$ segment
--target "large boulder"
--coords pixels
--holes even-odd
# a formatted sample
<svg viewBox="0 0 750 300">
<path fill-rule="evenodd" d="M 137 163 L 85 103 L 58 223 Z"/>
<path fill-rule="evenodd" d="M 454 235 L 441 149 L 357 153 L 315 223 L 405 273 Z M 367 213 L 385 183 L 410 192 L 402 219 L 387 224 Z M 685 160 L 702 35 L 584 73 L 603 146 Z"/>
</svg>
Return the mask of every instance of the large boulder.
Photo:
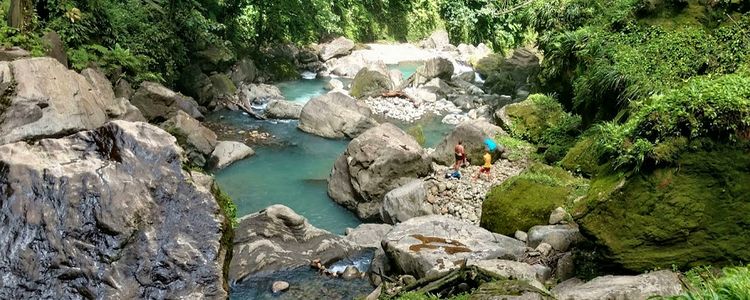
<svg viewBox="0 0 750 300">
<path fill-rule="evenodd" d="M 282 99 L 284 98 L 283 94 L 279 88 L 275 85 L 263 84 L 242 84 L 239 89 L 239 97 L 241 102 L 249 108 L 252 104 L 262 104 L 267 103 L 271 100 L 276 99 Z"/>
<path fill-rule="evenodd" d="M 301 104 L 292 102 L 285 100 L 271 100 L 267 105 L 265 115 L 270 118 L 279 119 L 299 119 L 302 112 L 303 107 Z"/>
<path fill-rule="evenodd" d="M 83 130 L 96 128 L 103 125 L 109 120 L 107 109 L 116 106 L 111 86 L 105 78 L 93 85 L 86 77 L 68 69 L 53 58 L 44 58 L 22 59 L 11 62 L 0 62 L 0 81 L 4 96 L 0 103 L 0 144 L 46 137 L 61 136 Z"/>
<path fill-rule="evenodd" d="M 299 129 L 312 134 L 328 138 L 353 138 L 370 128 L 377 126 L 377 121 L 372 117 L 372 113 L 370 109 L 367 105 L 339 92 L 335 92 L 319 96 L 308 101 L 303 108 L 300 116 Z"/>
<path fill-rule="evenodd" d="M 544 243 L 549 244 L 555 250 L 559 252 L 566 252 L 571 246 L 581 242 L 584 240 L 577 227 L 572 225 L 538 225 L 530 228 L 527 237 L 527 244 L 529 247 L 536 248 L 539 244 Z"/>
<path fill-rule="evenodd" d="M 738 261 L 750 261 L 750 237 L 747 226 L 748 221 L 750 186 L 750 156 L 746 147 L 712 145 L 710 150 L 693 150 L 681 154 L 673 166 L 646 170 L 626 177 L 620 174 L 601 174 L 593 179 L 587 196 L 577 203 L 571 212 L 581 228 L 581 232 L 601 247 L 606 262 L 635 271 L 644 271 L 656 268 L 668 269 L 674 267 L 682 269 L 700 265 L 732 263 Z"/>
<path fill-rule="evenodd" d="M 235 64 L 230 71 L 230 77 L 235 86 L 239 86 L 243 83 L 249 83 L 253 82 L 258 74 L 258 71 L 254 63 L 250 58 L 244 58 L 235 63 Z"/>
<path fill-rule="evenodd" d="M 386 194 L 380 212 L 381 219 L 386 223 L 393 224 L 403 222 L 411 218 L 419 216 L 430 215 L 434 213 L 432 207 L 427 201 L 427 194 L 424 183 L 421 179 L 415 179 L 402 186 L 392 190 Z"/>
<path fill-rule="evenodd" d="M 4 48 L 0 49 L 0 61 L 11 61 L 19 59 L 27 58 L 31 57 L 31 53 L 19 47 L 13 47 L 9 48 Z"/>
<path fill-rule="evenodd" d="M 634 276 L 604 276 L 595 278 L 588 282 L 584 283 L 579 280 L 574 278 L 564 282 L 552 289 L 552 293 L 556 299 L 563 300 L 588 300 L 611 299 L 623 299 L 642 300 L 680 295 L 683 291 L 682 285 L 678 274 L 665 270 Z"/>
<path fill-rule="evenodd" d="M 353 211 L 361 218 L 365 220 L 380 220 L 380 208 L 386 193 L 411 181 L 415 178 L 423 177 L 432 172 L 432 167 L 429 159 L 422 148 L 414 138 L 397 127 L 389 123 L 385 123 L 368 130 L 350 142 L 345 152 L 339 157 L 335 163 L 329 179 L 328 192 L 334 201 Z"/>
<path fill-rule="evenodd" d="M 422 42 L 422 46 L 426 48 L 430 48 L 440 50 L 442 50 L 447 47 L 451 46 L 448 32 L 444 30 L 439 30 L 434 32 L 426 39 Z"/>
<path fill-rule="evenodd" d="M 3 199 L 0 203 L 0 269 L 4 270 L 0 287 L 0 298 L 14 299 L 47 298 L 77 299 L 178 298 L 201 298 L 224 299 L 229 295 L 223 273 L 228 246 L 222 242 L 230 238 L 230 225 L 211 189 L 211 178 L 197 173 L 193 177 L 181 168 L 182 151 L 168 133 L 150 124 L 113 121 L 98 129 L 82 132 L 61 139 L 44 139 L 31 144 L 20 142 L 0 146 L 0 193 Z M 207 187 L 192 182 L 208 182 Z"/>
<path fill-rule="evenodd" d="M 381 94 L 394 88 L 390 78 L 389 74 L 376 69 L 371 69 L 369 66 L 360 70 L 356 75 L 353 81 L 352 81 L 350 94 L 356 98 L 373 97 L 380 96 Z"/>
<path fill-rule="evenodd" d="M 534 164 L 522 173 L 507 180 L 491 189 L 482 205 L 481 226 L 493 232 L 509 235 L 517 231 L 527 231 L 533 226 L 541 224 L 547 224 L 550 213 L 556 208 L 579 196 L 584 195 L 586 191 L 586 180 L 574 177 L 562 169 L 539 164 Z"/>
<path fill-rule="evenodd" d="M 242 218 L 235 230 L 234 247 L 233 257 L 229 269 L 229 282 L 239 282 L 251 275 L 261 272 L 270 272 L 307 265 L 314 259 L 320 259 L 324 266 L 355 254 L 362 249 L 339 236 L 317 228 L 309 224 L 306 219 L 284 205 L 273 205 L 261 211 Z"/>
<path fill-rule="evenodd" d="M 510 58 L 506 59 L 501 54 L 491 54 L 480 60 L 477 63 L 476 69 L 485 80 L 484 87 L 492 93 L 503 95 L 516 95 L 519 90 L 533 91 L 538 84 L 538 80 L 537 76 L 541 70 L 540 61 L 537 55 L 538 50 L 524 47 L 515 50 Z"/>
<path fill-rule="evenodd" d="M 209 159 L 207 167 L 210 169 L 217 170 L 225 168 L 235 162 L 251 156 L 255 154 L 254 150 L 243 143 L 232 141 L 220 141 L 216 146 Z"/>
<path fill-rule="evenodd" d="M 351 55 L 343 57 L 336 59 L 332 59 L 326 62 L 327 69 L 331 70 L 331 74 L 343 77 L 350 78 L 355 77 L 360 70 L 367 66 L 367 63 L 361 55 Z"/>
<path fill-rule="evenodd" d="M 200 104 L 207 106 L 213 101 L 234 101 L 234 97 L 236 97 L 237 92 L 237 88 L 232 78 L 225 74 L 214 74 L 208 77 L 210 83 L 210 87 L 207 94 L 202 97 Z"/>
<path fill-rule="evenodd" d="M 498 258 L 518 261 L 525 252 L 525 245 L 516 239 L 493 233 L 481 228 L 463 221 L 444 216 L 433 215 L 413 218 L 397 225 L 387 234 L 383 242 L 384 249 L 393 263 L 403 272 L 420 278 L 439 275 L 460 267 L 467 260 L 481 260 Z"/>
<path fill-rule="evenodd" d="M 436 146 L 432 156 L 433 161 L 443 165 L 452 165 L 455 161 L 454 152 L 454 147 L 461 141 L 470 162 L 474 164 L 479 164 L 483 163 L 482 157 L 485 150 L 484 140 L 488 138 L 493 139 L 499 135 L 505 135 L 503 129 L 482 119 L 478 119 L 464 122 L 460 124 Z M 494 159 L 499 155 L 493 155 Z"/>
<path fill-rule="evenodd" d="M 415 75 L 415 82 L 418 84 L 423 84 L 435 78 L 439 78 L 443 80 L 450 80 L 454 72 L 454 67 L 452 63 L 447 59 L 438 57 L 429 60 L 425 62 L 425 64 L 417 68 Z"/>
<path fill-rule="evenodd" d="M 131 103 L 139 108 L 145 118 L 151 122 L 160 123 L 176 115 L 178 111 L 182 111 L 186 113 L 191 117 L 199 120 L 203 120 L 203 114 L 200 112 L 198 103 L 191 98 L 175 92 L 158 83 L 150 82 L 143 82 L 131 99 Z"/>
<path fill-rule="evenodd" d="M 327 61 L 334 57 L 343 56 L 349 54 L 355 46 L 354 42 L 344 37 L 340 37 L 322 46 L 320 53 L 320 57 L 323 61 Z"/>
<path fill-rule="evenodd" d="M 361 224 L 354 229 L 347 227 L 345 239 L 359 246 L 369 248 L 381 248 L 381 242 L 387 233 L 392 230 L 393 226 L 388 224 Z"/>
<path fill-rule="evenodd" d="M 218 142 L 216 134 L 208 128 L 203 126 L 201 123 L 180 110 L 171 118 L 160 125 L 164 129 L 176 137 L 178 142 L 187 152 L 187 156 L 198 166 L 204 166 L 206 161 L 206 157 L 210 155 L 214 150 Z"/>
</svg>

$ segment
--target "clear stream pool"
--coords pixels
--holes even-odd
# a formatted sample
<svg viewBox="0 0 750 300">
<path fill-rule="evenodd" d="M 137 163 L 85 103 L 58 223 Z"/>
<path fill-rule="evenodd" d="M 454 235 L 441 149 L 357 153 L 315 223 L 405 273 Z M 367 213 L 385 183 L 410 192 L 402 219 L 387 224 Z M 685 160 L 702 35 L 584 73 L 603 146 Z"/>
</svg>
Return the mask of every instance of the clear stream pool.
<svg viewBox="0 0 750 300">
<path fill-rule="evenodd" d="M 276 137 L 281 143 L 254 147 L 256 154 L 250 158 L 240 161 L 217 173 L 216 178 L 222 189 L 232 197 L 238 208 L 238 217 L 256 212 L 274 204 L 284 204 L 305 217 L 312 225 L 342 235 L 347 227 L 355 227 L 361 223 L 354 214 L 333 202 L 327 195 L 327 178 L 335 160 L 346 148 L 348 140 L 331 140 L 304 133 L 296 129 L 298 121 L 256 120 L 237 112 L 223 112 L 208 117 L 213 122 L 227 122 L 243 130 L 258 130 L 268 132 Z M 338 279 L 327 279 L 304 267 L 299 269 L 282 271 L 271 274 L 258 275 L 232 287 L 231 299 L 283 299 L 304 294 L 313 299 L 348 299 L 368 293 L 372 288 L 366 280 L 345 281 Z M 329 79 L 322 78 L 278 83 L 279 87 L 289 101 L 304 103 L 310 99 L 326 92 L 325 85 Z M 433 147 L 452 127 L 441 123 L 439 118 L 430 118 L 420 123 L 426 138 L 426 146 Z M 283 295 L 272 295 L 269 288 L 273 280 L 287 280 L 294 287 Z M 399 68 L 408 78 L 416 69 L 418 64 L 402 64 L 391 68 Z M 396 124 L 404 129 L 415 125 Z"/>
</svg>

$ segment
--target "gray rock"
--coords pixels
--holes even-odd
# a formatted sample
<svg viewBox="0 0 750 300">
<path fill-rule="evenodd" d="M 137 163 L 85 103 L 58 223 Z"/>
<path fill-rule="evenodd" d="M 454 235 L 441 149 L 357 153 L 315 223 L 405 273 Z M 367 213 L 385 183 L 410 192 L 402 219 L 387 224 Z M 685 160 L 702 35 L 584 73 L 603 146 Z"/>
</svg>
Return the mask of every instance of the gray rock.
<svg viewBox="0 0 750 300">
<path fill-rule="evenodd" d="M 444 58 L 434 58 L 426 61 L 424 65 L 417 68 L 415 75 L 415 82 L 418 84 L 422 84 L 426 83 L 435 78 L 439 78 L 445 80 L 450 80 L 452 76 L 454 71 L 454 67 L 452 63 L 448 60 Z"/>
<path fill-rule="evenodd" d="M 565 224 L 569 221 L 567 220 L 572 220 L 572 218 L 562 207 L 558 207 L 550 214 L 549 223 L 550 225 Z"/>
<path fill-rule="evenodd" d="M 354 254 L 361 249 L 341 237 L 324 230 L 319 229 L 309 224 L 306 219 L 284 205 L 273 205 L 261 211 L 241 218 L 235 232 L 233 257 L 229 269 L 229 276 L 230 282 L 240 282 L 248 276 L 261 272 L 269 272 L 307 265 L 314 259 L 320 259 L 322 264 L 327 265 L 340 259 Z"/>
<path fill-rule="evenodd" d="M 403 83 L 404 79 L 404 75 L 403 74 L 400 70 L 395 69 L 388 72 L 389 78 L 390 79 L 394 88 L 399 86 Z"/>
<path fill-rule="evenodd" d="M 466 82 L 473 82 L 475 79 L 475 72 L 471 71 L 467 71 L 459 74 L 454 77 L 456 79 Z"/>
<path fill-rule="evenodd" d="M 42 58 L 21 59 L 10 62 L 0 62 L 0 81 L 5 87 L 5 93 L 13 93 L 9 98 L 9 103 L 0 113 L 0 145 L 22 140 L 30 140 L 39 138 L 61 136 L 84 130 L 100 127 L 108 121 L 107 109 L 116 106 L 111 86 L 108 81 L 104 84 L 94 86 L 84 76 L 66 68 L 53 58 L 46 57 Z M 14 90 L 10 90 L 12 81 L 16 83 Z"/>
<path fill-rule="evenodd" d="M 176 136 L 181 146 L 187 150 L 195 149 L 204 155 L 210 155 L 214 150 L 218 143 L 216 134 L 208 128 L 204 127 L 201 123 L 184 112 L 179 109 L 174 116 L 159 126 Z"/>
<path fill-rule="evenodd" d="M 386 193 L 409 182 L 414 179 L 428 175 L 432 170 L 431 164 L 425 152 L 414 138 L 392 124 L 384 123 L 365 132 L 350 142 L 346 150 L 335 163 L 329 179 L 328 192 L 334 201 L 357 213 L 360 218 L 366 220 L 380 220 L 379 211 Z"/>
<path fill-rule="evenodd" d="M 384 280 L 381 275 L 390 274 L 391 272 L 391 265 L 390 261 L 382 248 L 379 245 L 374 254 L 373 258 L 368 275 L 370 283 L 374 286 L 379 286 Z"/>
<path fill-rule="evenodd" d="M 350 92 L 352 96 L 357 98 L 372 97 L 376 97 L 394 88 L 388 73 L 380 70 L 367 67 L 362 69 L 357 73 L 352 82 Z"/>
<path fill-rule="evenodd" d="M 386 194 L 380 212 L 380 216 L 385 223 L 394 224 L 402 222 L 414 217 L 429 215 L 433 214 L 432 206 L 426 201 L 426 192 L 423 181 L 419 179 L 415 179 L 402 186 L 392 190 Z"/>
<path fill-rule="evenodd" d="M 253 82 L 258 74 L 258 71 L 254 63 L 251 59 L 247 58 L 243 58 L 236 63 L 230 70 L 230 77 L 233 83 L 237 86 L 241 85 L 243 83 L 248 83 Z"/>
<path fill-rule="evenodd" d="M 575 262 L 573 253 L 568 252 L 563 255 L 557 262 L 555 273 L 558 280 L 562 282 L 571 278 L 575 277 Z"/>
<path fill-rule="evenodd" d="M 134 122 L 147 122 L 147 121 L 138 108 L 131 104 L 129 100 L 125 98 L 115 98 L 114 101 L 115 105 L 107 108 L 106 112 L 108 116 L 113 119 L 117 119 L 129 121 Z"/>
<path fill-rule="evenodd" d="M 677 273 L 665 270 L 635 276 L 604 276 L 595 278 L 589 282 L 583 283 L 577 279 L 571 279 L 559 285 L 552 289 L 552 293 L 556 299 L 565 300 L 584 300 L 613 299 L 644 300 L 654 296 L 676 296 L 684 291 Z"/>
<path fill-rule="evenodd" d="M 243 143 L 232 141 L 219 141 L 209 159 L 207 166 L 209 169 L 216 170 L 222 169 L 237 161 L 244 159 L 255 154 L 254 150 Z"/>
<path fill-rule="evenodd" d="M 274 85 L 262 84 L 241 84 L 238 90 L 238 94 L 240 102 L 245 106 L 249 108 L 253 104 L 262 104 L 267 103 L 271 100 L 276 99 L 284 99 L 283 95 L 280 89 Z"/>
<path fill-rule="evenodd" d="M 161 122 L 170 118 L 176 115 L 178 111 L 183 111 L 191 117 L 198 120 L 202 120 L 203 116 L 196 101 L 189 97 L 176 93 L 160 84 L 152 82 L 143 82 L 131 99 L 131 103 L 139 109 L 145 118 L 151 122 Z"/>
<path fill-rule="evenodd" d="M 433 215 L 413 218 L 397 225 L 387 235 L 384 241 L 384 249 L 394 265 L 405 273 L 414 275 L 420 278 L 445 273 L 462 265 L 465 260 L 480 260 L 500 258 L 502 259 L 517 260 L 522 256 L 525 250 L 523 243 L 512 238 L 492 233 L 480 227 L 445 216 Z"/>
<path fill-rule="evenodd" d="M 516 231 L 514 235 L 516 239 L 521 240 L 519 241 L 526 242 L 528 238 L 528 237 L 527 233 L 522 231 Z"/>
<path fill-rule="evenodd" d="M 359 270 L 354 266 L 350 265 L 345 268 L 340 277 L 346 280 L 351 280 L 360 278 L 361 274 Z"/>
<path fill-rule="evenodd" d="M 302 111 L 303 105 L 284 100 L 271 100 L 267 105 L 265 113 L 267 117 L 275 119 L 299 119 Z"/>
<path fill-rule="evenodd" d="M 327 44 L 323 45 L 320 52 L 320 57 L 323 61 L 327 61 L 334 57 L 343 56 L 349 54 L 354 47 L 355 46 L 354 42 L 344 37 L 340 37 Z"/>
<path fill-rule="evenodd" d="M 130 99 L 133 95 L 135 91 L 133 90 L 131 85 L 128 81 L 124 79 L 119 79 L 121 80 L 118 80 L 114 88 L 115 97 L 119 98 L 123 98 Z"/>
<path fill-rule="evenodd" d="M 284 281 L 274 281 L 272 285 L 272 292 L 275 293 L 279 293 L 286 290 L 290 287 L 290 284 L 288 282 Z"/>
<path fill-rule="evenodd" d="M 495 138 L 497 135 L 506 134 L 501 128 L 492 124 L 485 120 L 479 119 L 461 123 L 447 136 L 436 146 L 435 150 L 431 155 L 434 162 L 444 165 L 451 165 L 455 162 L 454 153 L 454 148 L 458 141 L 462 141 L 468 157 L 473 164 L 477 164 L 482 163 L 482 156 L 485 150 L 484 140 L 487 138 Z"/>
<path fill-rule="evenodd" d="M 46 53 L 47 56 L 54 58 L 63 65 L 67 67 L 68 65 L 68 58 L 65 49 L 65 45 L 62 40 L 60 36 L 57 32 L 53 31 L 48 31 L 42 38 L 42 42 L 47 50 Z"/>
<path fill-rule="evenodd" d="M 340 80 L 336 79 L 331 79 L 326 85 L 326 89 L 334 91 L 338 90 L 342 90 L 344 89 L 344 85 Z"/>
<path fill-rule="evenodd" d="M 354 78 L 359 71 L 364 68 L 367 64 L 361 56 L 355 55 L 349 55 L 341 58 L 329 60 L 326 64 L 331 73 L 335 75 L 347 78 Z"/>
<path fill-rule="evenodd" d="M 538 252 L 543 256 L 547 256 L 551 254 L 553 249 L 553 248 L 550 244 L 543 242 L 536 246 L 535 250 Z"/>
<path fill-rule="evenodd" d="M 31 57 L 31 53 L 21 48 L 17 47 L 12 47 L 8 49 L 0 49 L 0 61 L 11 61 L 19 59 L 27 58 Z"/>
<path fill-rule="evenodd" d="M 365 105 L 346 95 L 337 92 L 323 95 L 312 99 L 305 104 L 300 115 L 299 129 L 312 134 L 328 138 L 352 138 L 357 136 L 366 130 L 378 125 L 372 116 L 371 110 Z"/>
<path fill-rule="evenodd" d="M 427 39 L 423 41 L 422 46 L 426 48 L 430 48 L 439 50 L 443 50 L 446 46 L 451 46 L 449 36 L 447 31 L 439 30 L 432 33 Z"/>
<path fill-rule="evenodd" d="M 356 245 L 367 248 L 381 248 L 381 242 L 385 236 L 393 227 L 392 225 L 384 224 L 362 224 L 353 229 L 349 228 L 346 231 L 345 239 Z"/>
<path fill-rule="evenodd" d="M 541 243 L 546 243 L 551 245 L 556 251 L 565 252 L 571 246 L 584 240 L 584 237 L 580 233 L 578 227 L 567 225 L 550 225 L 546 226 L 535 226 L 529 229 L 528 234 L 528 242 L 529 247 L 535 247 Z"/>
<path fill-rule="evenodd" d="M 536 267 L 533 266 L 526 263 L 514 261 L 498 259 L 490 259 L 486 260 L 469 261 L 468 266 L 475 266 L 479 268 L 507 278 L 511 278 L 526 281 L 531 285 L 541 290 L 545 290 L 543 283 L 547 278 L 538 274 Z"/>
<path fill-rule="evenodd" d="M 229 237 L 228 222 L 210 191 L 211 179 L 197 173 L 192 177 L 208 186 L 196 185 L 181 165 L 182 151 L 169 134 L 151 124 L 114 121 L 94 130 L 81 132 L 59 139 L 44 139 L 31 144 L 21 142 L 0 146 L 0 188 L 3 200 L 0 204 L 0 218 L 3 224 L 0 236 L 0 270 L 16 270 L 3 273 L 0 288 L 0 298 L 17 299 L 59 299 L 202 298 L 225 299 L 228 293 L 222 272 L 228 250 L 222 240 Z"/>
</svg>

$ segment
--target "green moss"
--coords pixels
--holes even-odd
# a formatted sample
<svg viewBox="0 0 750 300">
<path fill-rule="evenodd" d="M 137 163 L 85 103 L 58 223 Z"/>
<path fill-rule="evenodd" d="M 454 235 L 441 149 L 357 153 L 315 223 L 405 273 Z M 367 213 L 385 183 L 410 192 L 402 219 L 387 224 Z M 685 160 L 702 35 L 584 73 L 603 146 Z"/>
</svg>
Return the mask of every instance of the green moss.
<svg viewBox="0 0 750 300">
<path fill-rule="evenodd" d="M 234 95 L 237 90 L 237 88 L 230 78 L 225 74 L 216 74 L 209 77 L 211 81 L 213 88 L 215 91 L 216 95 L 227 96 Z"/>
<path fill-rule="evenodd" d="M 506 235 L 511 235 L 517 230 L 526 231 L 533 226 L 547 223 L 551 212 L 557 207 L 565 205 L 586 192 L 588 187 L 586 180 L 574 177 L 564 170 L 556 167 L 535 164 L 519 175 L 509 179 L 489 192 L 486 199 L 483 203 L 480 225 L 490 231 Z"/>
<path fill-rule="evenodd" d="M 422 146 L 424 146 L 426 142 L 426 137 L 425 137 L 423 129 L 421 125 L 414 125 L 416 126 L 409 127 L 406 131 L 408 134 L 415 138 L 416 141 Z"/>
<path fill-rule="evenodd" d="M 526 293 L 535 293 L 539 295 L 544 295 L 545 293 L 534 287 L 525 281 L 508 279 L 509 280 L 499 280 L 482 284 L 478 289 L 474 291 L 468 299 L 473 300 L 482 300 L 499 299 L 499 296 L 520 296 Z"/>
<path fill-rule="evenodd" d="M 684 268 L 705 264 L 721 264 L 736 261 L 750 261 L 750 248 L 745 247 L 750 243 L 750 218 L 747 213 L 750 209 L 750 183 L 750 158 L 746 147 L 737 149 L 721 146 L 720 148 L 706 151 L 683 153 L 677 161 L 677 167 L 662 168 L 640 174 L 631 175 L 615 174 L 595 178 L 585 199 L 576 205 L 574 214 L 583 232 L 593 238 L 597 244 L 605 249 L 607 260 L 618 264 L 627 269 L 640 272 L 656 268 Z"/>
<path fill-rule="evenodd" d="M 567 170 L 588 176 L 592 176 L 596 174 L 600 168 L 600 160 L 603 154 L 603 152 L 595 136 L 585 135 L 577 141 L 573 147 L 568 150 L 564 157 L 560 162 L 560 166 Z"/>
<path fill-rule="evenodd" d="M 233 248 L 234 230 L 237 225 L 236 206 L 231 197 L 221 190 L 217 183 L 215 181 L 211 187 L 211 192 L 220 207 L 220 211 L 224 217 L 224 221 L 222 225 L 222 236 L 220 242 L 221 248 L 226 252 L 223 266 L 224 286 L 225 290 L 229 290 L 228 282 L 229 274 L 229 268 L 233 253 Z"/>
<path fill-rule="evenodd" d="M 517 161 L 526 159 L 530 158 L 535 148 L 533 145 L 525 141 L 508 136 L 508 135 L 503 134 L 495 137 L 495 141 L 504 148 L 508 160 L 513 161 Z"/>
<path fill-rule="evenodd" d="M 475 69 L 482 77 L 487 78 L 492 74 L 498 71 L 502 66 L 506 58 L 501 54 L 496 53 L 492 53 L 481 59 L 475 64 Z"/>
<path fill-rule="evenodd" d="M 356 98 L 360 98 L 372 96 L 377 96 L 384 92 L 388 91 L 392 88 L 392 84 L 389 78 L 377 71 L 364 68 L 358 72 L 352 82 L 351 91 L 351 95 Z"/>
</svg>

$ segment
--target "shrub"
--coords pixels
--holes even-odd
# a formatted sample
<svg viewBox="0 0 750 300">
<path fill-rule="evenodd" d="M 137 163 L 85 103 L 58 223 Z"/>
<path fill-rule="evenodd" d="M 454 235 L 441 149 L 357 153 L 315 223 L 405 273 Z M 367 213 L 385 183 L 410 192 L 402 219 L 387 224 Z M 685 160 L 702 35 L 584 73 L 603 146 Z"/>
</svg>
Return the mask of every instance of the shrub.
<svg viewBox="0 0 750 300">
<path fill-rule="evenodd" d="M 684 274 L 690 286 L 689 291 L 680 296 L 669 298 L 672 299 L 686 300 L 721 299 L 750 299 L 750 265 L 746 266 L 726 267 L 721 270 L 719 276 L 715 275 L 715 271 L 710 267 L 697 267 Z"/>
</svg>

